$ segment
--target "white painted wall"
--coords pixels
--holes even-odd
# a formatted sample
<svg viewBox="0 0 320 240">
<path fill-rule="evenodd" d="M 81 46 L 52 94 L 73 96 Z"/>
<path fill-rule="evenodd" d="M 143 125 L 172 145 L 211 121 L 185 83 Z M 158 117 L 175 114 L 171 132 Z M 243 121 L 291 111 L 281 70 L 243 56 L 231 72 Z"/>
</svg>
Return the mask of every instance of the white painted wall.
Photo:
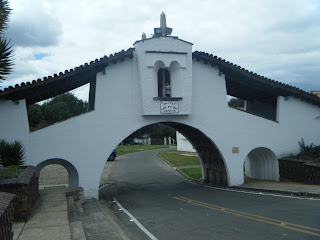
<svg viewBox="0 0 320 240">
<path fill-rule="evenodd" d="M 192 44 L 179 39 L 175 37 L 162 37 L 158 38 L 154 38 L 138 41 L 134 44 L 135 50 L 134 58 L 136 59 L 136 64 L 137 74 L 139 81 L 143 115 L 162 115 L 160 112 L 160 101 L 153 98 L 158 96 L 157 73 L 160 68 L 165 68 L 169 69 L 171 77 L 171 97 L 182 97 L 183 99 L 179 101 L 179 113 L 175 113 L 175 115 L 182 115 L 191 114 L 192 88 Z M 153 51 L 155 53 L 149 53 Z"/>
<path fill-rule="evenodd" d="M 1 132 L 0 130 L 1 135 L 0 136 L 9 140 L 17 140 L 17 137 L 20 141 L 21 140 L 25 138 L 29 131 L 28 118 L 27 119 L 26 105 L 24 100 L 18 101 L 18 105 L 16 102 L 1 100 L 0 98 L 1 120 Z"/>
<path fill-rule="evenodd" d="M 177 131 L 176 132 L 177 146 L 177 150 L 179 151 L 196 152 L 196 150 L 194 149 L 192 145 L 182 134 Z"/>
<path fill-rule="evenodd" d="M 26 151 L 26 155 L 30 151 L 28 138 L 29 130 L 29 126 L 26 108 L 25 100 L 20 100 L 17 105 L 15 102 L 2 100 L 0 98 L 0 140 L 4 139 L 8 141 L 12 141 L 16 140 L 21 141 Z"/>
<path fill-rule="evenodd" d="M 94 111 L 78 116 L 37 131 L 29 133 L 25 102 L 21 100 L 18 106 L 10 101 L 0 101 L 0 138 L 12 140 L 17 139 L 22 141 L 26 148 L 26 164 L 36 165 L 43 161 L 50 159 L 63 159 L 71 163 L 78 171 L 80 184 L 85 190 L 85 198 L 97 198 L 100 178 L 106 160 L 114 148 L 125 138 L 137 130 L 147 125 L 159 122 L 175 122 L 185 124 L 200 130 L 217 146 L 225 163 L 228 176 L 229 185 L 239 185 L 243 183 L 243 164 L 248 154 L 256 148 L 270 149 L 277 157 L 299 150 L 298 142 L 303 138 L 307 144 L 311 143 L 320 144 L 320 121 L 315 119 L 320 113 L 320 108 L 297 99 L 291 98 L 287 101 L 279 96 L 278 122 L 268 120 L 228 107 L 224 75 L 218 76 L 218 69 L 192 60 L 189 48 L 185 68 L 181 70 L 181 74 L 172 78 L 171 82 L 182 83 L 185 77 L 193 76 L 186 85 L 180 84 L 173 88 L 179 89 L 178 97 L 183 97 L 182 110 L 181 115 L 160 115 L 158 102 L 151 99 L 157 96 L 156 87 L 157 83 L 152 80 L 152 69 L 142 65 L 143 51 L 136 51 L 133 59 L 109 65 L 106 69 L 106 74 L 98 73 L 97 78 L 96 107 Z M 182 50 L 191 46 L 184 42 L 174 39 L 177 43 L 172 45 L 172 51 Z M 160 39 L 154 39 L 155 49 L 162 49 L 160 45 L 164 43 L 163 49 L 169 50 L 167 42 Z M 172 60 L 155 55 L 152 62 L 161 57 L 165 65 Z M 232 147 L 239 147 L 240 153 L 232 154 Z M 183 59 L 177 59 L 182 67 Z M 277 172 L 274 165 L 270 171 Z M 152 45 L 147 48 L 153 50 Z"/>
</svg>

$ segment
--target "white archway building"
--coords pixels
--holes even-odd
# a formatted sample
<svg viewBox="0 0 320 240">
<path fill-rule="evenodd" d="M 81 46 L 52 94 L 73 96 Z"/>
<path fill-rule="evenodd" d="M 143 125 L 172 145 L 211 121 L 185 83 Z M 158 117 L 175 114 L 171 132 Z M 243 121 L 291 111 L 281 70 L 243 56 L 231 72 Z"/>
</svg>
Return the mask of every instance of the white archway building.
<svg viewBox="0 0 320 240">
<path fill-rule="evenodd" d="M 178 38 L 156 33 L 152 38 L 136 41 L 133 48 L 129 49 L 62 73 L 29 83 L 14 86 L 0 92 L 0 139 L 21 140 L 26 148 L 26 163 L 41 168 L 49 163 L 64 164 L 74 179 L 68 180 L 74 186 L 78 184 L 84 188 L 86 198 L 98 197 L 99 182 L 106 159 L 115 147 L 125 138 L 136 130 L 153 123 L 163 123 L 181 132 L 193 145 L 200 156 L 205 180 L 214 184 L 240 185 L 244 182 L 243 165 L 247 160 L 249 175 L 257 178 L 279 180 L 277 158 L 285 154 L 299 151 L 298 142 L 302 138 L 308 143 L 320 144 L 320 121 L 316 119 L 320 114 L 320 99 L 314 95 L 255 74 L 214 56 L 200 52 L 192 52 L 192 44 Z M 89 112 L 34 132 L 29 131 L 26 106 L 76 88 L 90 82 Z M 171 97 L 159 96 L 158 69 L 166 69 L 170 76 Z M 246 100 L 246 112 L 228 107 L 227 94 Z"/>
</svg>

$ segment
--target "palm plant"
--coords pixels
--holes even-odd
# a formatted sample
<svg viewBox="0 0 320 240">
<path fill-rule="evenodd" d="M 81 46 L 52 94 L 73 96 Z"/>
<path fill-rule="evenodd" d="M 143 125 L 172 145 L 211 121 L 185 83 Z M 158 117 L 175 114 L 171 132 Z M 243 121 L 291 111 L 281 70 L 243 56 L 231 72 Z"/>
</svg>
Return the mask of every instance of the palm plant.
<svg viewBox="0 0 320 240">
<path fill-rule="evenodd" d="M 2 164 L 2 166 L 7 167 L 13 165 L 15 165 L 20 166 L 24 164 L 24 161 L 23 161 L 25 153 L 25 150 L 21 142 L 17 141 L 15 141 L 11 143 L 4 140 L 1 140 L 0 143 L 0 164 Z"/>
<path fill-rule="evenodd" d="M 4 36 L 4 33 L 7 28 L 7 24 L 9 20 L 9 16 L 11 9 L 10 9 L 8 0 L 0 0 L 0 82 L 6 79 L 6 75 L 10 74 L 12 72 L 13 60 L 13 52 L 12 45 L 10 45 L 10 41 Z"/>
</svg>

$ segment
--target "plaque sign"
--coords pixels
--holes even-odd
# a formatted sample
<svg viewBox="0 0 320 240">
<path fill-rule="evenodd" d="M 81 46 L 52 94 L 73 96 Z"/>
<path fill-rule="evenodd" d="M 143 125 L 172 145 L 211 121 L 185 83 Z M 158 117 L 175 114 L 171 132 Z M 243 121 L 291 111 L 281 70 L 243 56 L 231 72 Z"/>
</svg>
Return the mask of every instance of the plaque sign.
<svg viewBox="0 0 320 240">
<path fill-rule="evenodd" d="M 160 106 L 160 113 L 163 114 L 179 113 L 179 102 L 177 101 L 161 101 Z"/>
</svg>

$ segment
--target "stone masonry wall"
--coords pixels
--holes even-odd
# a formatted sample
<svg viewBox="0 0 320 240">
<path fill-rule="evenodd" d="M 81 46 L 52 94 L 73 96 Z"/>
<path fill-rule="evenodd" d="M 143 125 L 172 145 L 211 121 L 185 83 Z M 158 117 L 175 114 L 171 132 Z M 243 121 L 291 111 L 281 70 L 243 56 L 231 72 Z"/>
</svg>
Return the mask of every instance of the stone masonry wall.
<svg viewBox="0 0 320 240">
<path fill-rule="evenodd" d="M 302 182 L 306 184 L 319 184 L 320 186 L 320 164 L 313 163 L 309 163 L 308 161 L 298 159 L 294 159 L 282 158 L 283 159 L 279 159 L 279 165 L 280 181 L 285 181 Z"/>
<path fill-rule="evenodd" d="M 14 221 L 20 222 L 21 221 L 27 221 L 30 214 L 32 208 L 37 198 L 38 194 L 38 180 L 36 176 L 36 168 L 32 166 L 28 166 L 22 174 L 16 179 L 6 179 L 0 181 L 0 192 L 8 192 L 16 195 L 13 202 L 14 208 Z"/>
<path fill-rule="evenodd" d="M 320 164 L 310 163 L 305 163 L 304 166 L 305 176 L 304 183 L 307 184 L 315 184 L 320 185 Z"/>
<path fill-rule="evenodd" d="M 0 192 L 0 239 L 3 240 L 12 240 L 13 238 L 12 225 L 13 227 L 13 218 L 14 210 L 13 203 L 13 199 L 15 195 L 3 192 Z"/>
</svg>

